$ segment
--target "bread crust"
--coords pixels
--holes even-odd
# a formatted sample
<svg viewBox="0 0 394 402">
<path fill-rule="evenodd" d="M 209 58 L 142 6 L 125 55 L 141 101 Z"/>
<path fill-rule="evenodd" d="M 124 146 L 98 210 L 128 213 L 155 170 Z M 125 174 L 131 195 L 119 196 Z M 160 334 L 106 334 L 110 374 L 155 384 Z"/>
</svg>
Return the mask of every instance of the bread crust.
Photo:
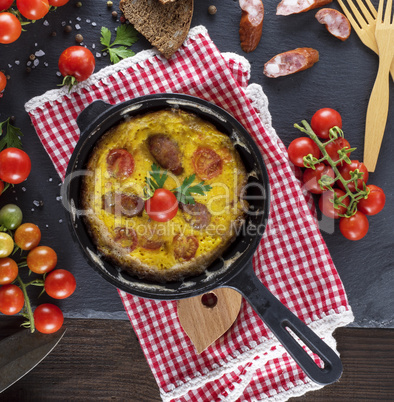
<svg viewBox="0 0 394 402">
<path fill-rule="evenodd" d="M 140 33 L 167 58 L 170 58 L 179 48 L 183 43 L 189 31 L 193 14 L 194 0 L 183 0 L 169 1 L 164 0 L 160 1 L 156 0 L 121 0 L 119 6 L 125 17 L 134 27 Z"/>
</svg>

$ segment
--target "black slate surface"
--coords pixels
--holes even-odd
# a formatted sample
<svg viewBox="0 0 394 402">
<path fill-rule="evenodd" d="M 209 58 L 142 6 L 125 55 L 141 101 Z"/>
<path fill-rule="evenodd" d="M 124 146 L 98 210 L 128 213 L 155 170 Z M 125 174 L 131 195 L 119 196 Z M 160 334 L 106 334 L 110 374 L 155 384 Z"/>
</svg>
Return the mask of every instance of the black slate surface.
<svg viewBox="0 0 394 402">
<path fill-rule="evenodd" d="M 344 134 L 353 147 L 358 147 L 352 158 L 362 160 L 365 117 L 369 97 L 378 67 L 378 57 L 362 44 L 354 32 L 347 41 L 342 42 L 332 36 L 314 19 L 315 11 L 286 17 L 275 16 L 277 2 L 264 0 L 265 14 L 262 40 L 257 49 L 251 54 L 244 54 L 239 46 L 238 26 L 241 12 L 237 0 L 196 0 L 192 26 L 205 25 L 220 51 L 237 53 L 247 57 L 251 64 L 251 82 L 261 84 L 269 99 L 273 125 L 286 146 L 300 134 L 292 125 L 305 118 L 310 119 L 314 112 L 321 107 L 331 107 L 342 113 Z M 49 13 L 46 17 L 29 26 L 18 41 L 9 45 L 0 45 L 0 69 L 11 77 L 0 103 L 0 122 L 11 116 L 16 116 L 15 125 L 21 128 L 24 134 L 23 143 L 32 160 L 33 169 L 29 179 L 1 196 L 0 206 L 13 201 L 23 209 L 25 221 L 32 221 L 40 226 L 43 236 L 42 243 L 52 247 L 57 251 L 59 259 L 58 266 L 71 270 L 76 277 L 78 284 L 76 292 L 72 297 L 58 303 L 68 317 L 127 319 L 117 291 L 90 268 L 73 242 L 67 228 L 64 211 L 60 201 L 60 180 L 32 127 L 24 106 L 26 101 L 56 87 L 62 79 L 56 74 L 59 54 L 67 47 L 75 44 L 74 36 L 78 33 L 83 35 L 85 45 L 95 53 L 102 49 L 99 41 L 101 25 L 114 30 L 120 23 L 110 15 L 113 10 L 119 11 L 117 2 L 111 10 L 106 8 L 106 1 L 82 1 L 82 8 L 75 7 L 77 0 L 71 0 L 67 5 Z M 352 242 L 344 239 L 339 232 L 337 221 L 334 225 L 322 223 L 322 232 L 346 289 L 355 317 L 352 326 L 369 327 L 394 327 L 394 282 L 392 250 L 393 246 L 393 173 L 391 152 L 394 148 L 394 102 L 391 102 L 386 132 L 376 171 L 370 175 L 369 182 L 384 188 L 387 197 L 386 208 L 378 215 L 370 218 L 370 231 L 362 241 Z M 277 53 L 303 46 L 313 47 L 320 52 L 320 60 L 313 68 L 291 76 L 275 79 L 266 78 L 262 73 L 264 63 Z M 46 54 L 36 58 L 40 63 L 29 73 L 25 72 L 29 55 L 41 50 Z M 135 52 L 152 47 L 141 37 L 133 47 Z M 96 71 L 110 64 L 108 57 L 96 57 Z M 210 4 L 216 5 L 217 13 L 211 16 L 207 10 Z M 72 33 L 64 34 L 64 23 L 74 26 Z M 338 4 L 330 4 L 331 8 L 338 8 Z M 393 82 L 389 89 L 393 96 Z M 42 205 L 36 207 L 37 201 L 42 201 Z"/>
</svg>

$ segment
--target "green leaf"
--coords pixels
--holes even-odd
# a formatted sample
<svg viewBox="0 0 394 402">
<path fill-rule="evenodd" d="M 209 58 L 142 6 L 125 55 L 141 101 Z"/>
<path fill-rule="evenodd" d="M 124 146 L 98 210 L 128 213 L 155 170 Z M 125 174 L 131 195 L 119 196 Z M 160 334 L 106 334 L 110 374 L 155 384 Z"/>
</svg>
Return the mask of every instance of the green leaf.
<svg viewBox="0 0 394 402">
<path fill-rule="evenodd" d="M 122 59 L 133 56 L 135 53 L 130 49 L 125 48 L 127 47 L 121 46 L 120 47 L 114 48 L 110 48 L 108 49 L 110 57 L 111 63 L 115 64 L 121 60 L 119 59 Z"/>
<path fill-rule="evenodd" d="M 154 193 L 156 189 L 163 188 L 165 182 L 168 176 L 168 172 L 165 170 L 161 169 L 158 165 L 152 163 L 151 170 L 149 173 L 149 176 L 145 178 L 145 181 L 147 185 L 144 189 L 144 198 L 147 199 L 153 196 Z"/>
<path fill-rule="evenodd" d="M 110 45 L 111 39 L 111 33 L 109 29 L 105 27 L 102 27 L 101 30 L 101 36 L 100 40 L 101 44 L 107 47 L 107 49 Z"/>
<path fill-rule="evenodd" d="M 10 118 L 5 121 L 0 123 L 0 136 L 1 134 L 0 143 L 0 151 L 8 147 L 13 147 L 17 148 L 22 149 L 22 145 L 21 138 L 23 134 L 20 129 L 10 124 Z M 4 129 L 5 126 L 5 131 Z"/>
<path fill-rule="evenodd" d="M 179 202 L 186 204 L 195 204 L 194 198 L 191 194 L 198 194 L 204 196 L 206 192 L 210 191 L 213 188 L 209 185 L 205 185 L 203 181 L 193 186 L 192 184 L 196 177 L 195 173 L 193 175 L 186 177 L 183 182 L 182 185 L 173 190 L 172 190 L 175 194 Z"/>
<path fill-rule="evenodd" d="M 111 47 L 117 45 L 131 46 L 132 45 L 138 40 L 138 36 L 137 32 L 133 27 L 132 25 L 128 25 L 124 24 L 119 26 L 116 32 L 116 36 L 115 40 L 111 45 Z"/>
</svg>

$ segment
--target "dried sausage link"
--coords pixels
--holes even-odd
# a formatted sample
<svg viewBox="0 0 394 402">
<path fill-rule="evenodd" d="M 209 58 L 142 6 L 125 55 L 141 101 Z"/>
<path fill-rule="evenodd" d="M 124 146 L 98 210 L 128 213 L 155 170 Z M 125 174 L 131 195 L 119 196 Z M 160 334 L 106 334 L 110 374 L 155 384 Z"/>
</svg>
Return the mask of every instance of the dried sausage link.
<svg viewBox="0 0 394 402">
<path fill-rule="evenodd" d="M 332 0 L 295 0 L 297 1 L 291 0 L 282 0 L 277 6 L 276 15 L 280 15 L 284 16 L 308 11 L 312 9 L 318 8 L 326 5 L 332 2 Z"/>
<path fill-rule="evenodd" d="M 315 16 L 319 23 L 324 24 L 329 33 L 341 40 L 344 41 L 350 36 L 351 30 L 351 25 L 346 16 L 337 10 L 329 8 L 323 8 L 317 12 Z"/>
<path fill-rule="evenodd" d="M 261 0 L 239 0 L 239 4 L 241 8 L 242 12 L 240 23 L 239 33 L 241 46 L 242 50 L 248 53 L 256 49 L 261 37 L 262 33 L 263 22 L 264 16 L 264 6 Z"/>
</svg>

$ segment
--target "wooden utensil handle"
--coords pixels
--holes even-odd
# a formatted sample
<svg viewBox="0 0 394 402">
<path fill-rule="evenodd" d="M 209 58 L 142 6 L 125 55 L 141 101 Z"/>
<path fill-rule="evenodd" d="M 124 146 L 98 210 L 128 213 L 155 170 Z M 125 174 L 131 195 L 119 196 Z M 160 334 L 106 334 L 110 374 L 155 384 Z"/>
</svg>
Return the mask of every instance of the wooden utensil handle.
<svg viewBox="0 0 394 402">
<path fill-rule="evenodd" d="M 369 172 L 374 172 L 375 170 L 378 157 L 386 125 L 389 106 L 389 70 L 392 59 L 383 57 L 380 60 L 378 72 L 371 94 L 367 110 L 365 134 L 364 153 L 364 162 Z"/>
</svg>

